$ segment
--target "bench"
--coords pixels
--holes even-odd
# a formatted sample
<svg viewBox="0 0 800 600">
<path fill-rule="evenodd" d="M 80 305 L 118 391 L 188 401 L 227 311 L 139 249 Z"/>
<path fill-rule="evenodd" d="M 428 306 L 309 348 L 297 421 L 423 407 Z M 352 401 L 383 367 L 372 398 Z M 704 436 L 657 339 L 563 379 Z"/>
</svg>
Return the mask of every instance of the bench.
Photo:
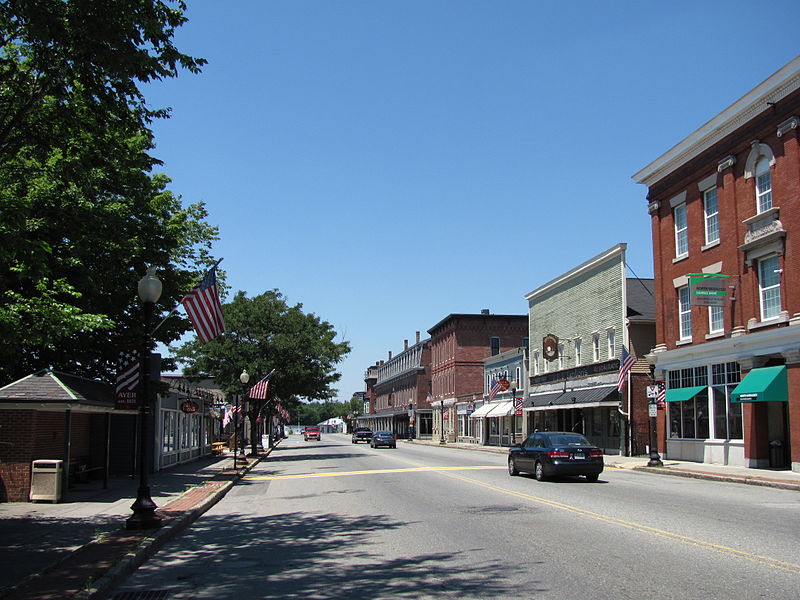
<svg viewBox="0 0 800 600">
<path fill-rule="evenodd" d="M 212 442 L 211 447 L 213 455 L 221 455 L 228 444 L 225 442 Z"/>
</svg>

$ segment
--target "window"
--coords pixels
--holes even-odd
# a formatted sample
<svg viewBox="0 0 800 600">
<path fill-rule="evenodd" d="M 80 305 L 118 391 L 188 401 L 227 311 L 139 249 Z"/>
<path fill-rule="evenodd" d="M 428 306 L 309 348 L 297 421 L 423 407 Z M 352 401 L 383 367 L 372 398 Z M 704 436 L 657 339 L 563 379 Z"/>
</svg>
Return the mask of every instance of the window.
<svg viewBox="0 0 800 600">
<path fill-rule="evenodd" d="M 607 329 L 607 355 L 608 359 L 613 359 L 615 356 L 615 349 L 616 345 L 615 334 L 615 329 Z"/>
<path fill-rule="evenodd" d="M 524 383 L 521 379 L 521 369 L 520 367 L 516 367 L 515 372 L 515 380 L 517 383 L 517 387 L 521 389 L 524 385 Z"/>
<path fill-rule="evenodd" d="M 673 215 L 675 231 L 675 239 L 676 257 L 685 257 L 688 253 L 688 231 L 686 211 L 686 204 L 680 204 L 673 209 Z"/>
<path fill-rule="evenodd" d="M 724 331 L 724 314 L 723 307 L 719 306 L 709 306 L 709 333 L 719 333 Z"/>
<path fill-rule="evenodd" d="M 719 231 L 718 208 L 717 191 L 716 187 L 705 191 L 703 195 L 705 223 L 705 240 L 706 244 L 711 244 L 720 240 Z"/>
<path fill-rule="evenodd" d="M 532 363 L 534 375 L 538 375 L 540 366 L 539 365 L 539 352 L 540 351 L 536 350 L 533 352 L 532 359 Z"/>
<path fill-rule="evenodd" d="M 490 340 L 491 354 L 492 356 L 496 355 L 500 353 L 500 337 L 491 337 Z"/>
<path fill-rule="evenodd" d="M 756 180 L 756 189 L 757 213 L 761 213 L 771 209 L 773 205 L 772 200 L 772 192 L 770 166 L 770 160 L 763 155 L 756 164 L 755 174 Z"/>
<path fill-rule="evenodd" d="M 711 436 L 716 439 L 743 439 L 742 410 L 742 403 L 730 403 L 730 396 L 731 392 L 741 380 L 740 365 L 736 362 L 712 364 L 712 392 L 714 415 L 714 430 Z"/>
<path fill-rule="evenodd" d="M 575 348 L 575 365 L 577 366 L 582 364 L 581 354 L 582 348 L 581 339 L 577 338 L 574 342 Z"/>
<path fill-rule="evenodd" d="M 709 406 L 708 389 L 701 391 L 689 400 L 669 403 L 670 431 L 670 437 L 677 438 L 708 439 L 710 435 Z M 707 366 L 669 371 L 668 376 L 668 385 L 670 389 L 708 385 Z"/>
<path fill-rule="evenodd" d="M 778 256 L 772 256 L 758 262 L 758 270 L 761 312 L 761 320 L 767 320 L 779 316 L 781 309 L 780 272 L 779 267 Z"/>
<path fill-rule="evenodd" d="M 564 367 L 564 346 L 561 342 L 558 346 L 558 354 L 559 352 L 558 363 L 559 369 L 563 369 Z"/>
<path fill-rule="evenodd" d="M 593 351 L 593 361 L 598 363 L 600 356 L 600 349 L 599 334 L 594 333 L 592 337 Z"/>
<path fill-rule="evenodd" d="M 699 386 L 705 388 L 689 400 L 677 402 L 669 402 L 670 437 L 675 438 L 710 439 L 743 439 L 742 412 L 741 404 L 729 401 L 731 392 L 741 380 L 740 366 L 735 362 L 711 364 L 710 374 L 707 366 L 675 370 L 668 373 L 669 389 Z"/>
<path fill-rule="evenodd" d="M 689 286 L 678 288 L 678 304 L 680 340 L 687 340 L 692 338 L 692 320 L 689 290 Z"/>
</svg>

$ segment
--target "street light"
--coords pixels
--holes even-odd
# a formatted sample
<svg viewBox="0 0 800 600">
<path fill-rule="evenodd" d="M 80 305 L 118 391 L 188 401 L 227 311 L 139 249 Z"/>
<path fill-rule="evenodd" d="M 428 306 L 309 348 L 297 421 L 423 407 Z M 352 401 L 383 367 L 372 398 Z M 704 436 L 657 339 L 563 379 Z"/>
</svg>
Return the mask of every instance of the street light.
<svg viewBox="0 0 800 600">
<path fill-rule="evenodd" d="M 510 383 L 511 390 L 512 392 L 511 396 L 512 400 L 512 409 L 511 432 L 511 445 L 514 446 L 516 439 L 516 395 L 517 381 L 513 378 Z"/>
<path fill-rule="evenodd" d="M 238 418 L 240 408 L 239 401 L 239 396 L 237 396 L 236 407 L 234 414 L 234 465 L 238 470 L 238 449 L 239 443 Z M 244 368 L 239 378 L 242 385 L 242 399 L 247 394 L 247 386 L 250 376 Z"/>
<path fill-rule="evenodd" d="M 649 417 L 650 431 L 650 457 L 647 466 L 663 466 L 663 463 L 657 449 L 657 416 Z M 654 403 L 650 403 L 648 406 L 649 411 L 652 411 L 651 406 L 656 407 L 658 405 Z M 656 409 L 656 415 L 657 413 L 657 407 Z"/>
<path fill-rule="evenodd" d="M 161 296 L 162 284 L 155 274 L 156 266 L 147 268 L 146 274 L 138 283 L 138 294 L 143 303 L 144 325 L 144 336 L 141 355 L 139 410 L 139 431 L 140 435 L 139 446 L 139 485 L 136 499 L 131 506 L 133 513 L 126 521 L 126 529 L 131 530 L 153 529 L 161 526 L 161 519 L 154 514 L 157 506 L 151 497 L 148 476 L 150 448 L 148 437 L 148 424 L 151 398 L 149 381 L 152 359 L 151 325 L 155 304 Z"/>
</svg>

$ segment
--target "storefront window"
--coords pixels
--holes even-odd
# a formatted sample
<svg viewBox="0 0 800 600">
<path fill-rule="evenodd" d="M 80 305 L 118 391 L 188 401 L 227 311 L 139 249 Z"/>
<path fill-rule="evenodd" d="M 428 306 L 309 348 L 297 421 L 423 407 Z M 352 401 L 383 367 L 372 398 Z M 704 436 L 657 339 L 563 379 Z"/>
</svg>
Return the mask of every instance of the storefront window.
<svg viewBox="0 0 800 600">
<path fill-rule="evenodd" d="M 731 403 L 730 398 L 731 392 L 741 380 L 741 373 L 739 364 L 735 362 L 712 364 L 712 386 L 714 401 L 714 439 L 743 439 L 742 412 L 740 403 Z"/>
<path fill-rule="evenodd" d="M 711 364 L 710 375 L 707 366 L 669 371 L 669 389 L 679 388 L 709 386 L 688 400 L 669 403 L 670 427 L 670 437 L 675 438 L 704 439 L 742 439 L 743 434 L 741 405 L 730 402 L 730 393 L 742 379 L 738 362 Z"/>
<path fill-rule="evenodd" d="M 176 448 L 176 419 L 177 413 L 169 411 L 162 411 L 163 419 L 163 429 L 162 442 L 163 452 L 166 453 L 174 452 Z"/>
</svg>

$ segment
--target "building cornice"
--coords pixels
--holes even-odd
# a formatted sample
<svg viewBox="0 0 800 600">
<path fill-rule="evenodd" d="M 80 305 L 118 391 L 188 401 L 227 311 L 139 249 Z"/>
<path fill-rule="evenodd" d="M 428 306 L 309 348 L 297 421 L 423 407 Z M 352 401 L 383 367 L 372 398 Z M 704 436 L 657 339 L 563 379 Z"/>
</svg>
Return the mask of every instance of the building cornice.
<svg viewBox="0 0 800 600">
<path fill-rule="evenodd" d="M 774 104 L 800 88 L 800 56 L 791 61 L 763 82 L 641 170 L 632 176 L 635 181 L 650 187 L 671 173 L 677 168 L 709 149 L 751 120 L 766 111 Z"/>
<path fill-rule="evenodd" d="M 619 243 L 614 246 L 579 265 L 576 267 L 532 291 L 525 296 L 526 300 L 530 301 L 579 276 L 605 262 L 624 255 L 627 245 L 626 243 Z"/>
</svg>

